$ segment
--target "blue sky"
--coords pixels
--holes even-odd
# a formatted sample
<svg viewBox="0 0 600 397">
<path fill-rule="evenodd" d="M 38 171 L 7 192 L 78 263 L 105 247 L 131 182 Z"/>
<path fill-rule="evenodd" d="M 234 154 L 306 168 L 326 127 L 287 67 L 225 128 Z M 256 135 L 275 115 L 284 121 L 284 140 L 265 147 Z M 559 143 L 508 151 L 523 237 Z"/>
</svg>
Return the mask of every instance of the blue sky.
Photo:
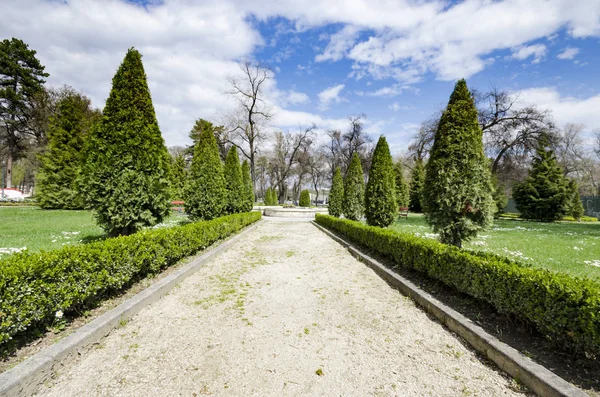
<svg viewBox="0 0 600 397">
<path fill-rule="evenodd" d="M 600 127 L 600 0 L 411 1 L 349 0 L 344 2 L 323 0 L 298 0 L 294 2 L 250 2 L 239 0 L 169 0 L 140 3 L 117 0 L 3 0 L 4 21 L 0 26 L 0 37 L 20 37 L 37 52 L 51 76 L 48 83 L 53 86 L 68 84 L 88 94 L 96 106 L 102 107 L 110 89 L 110 80 L 128 48 L 134 46 L 142 52 L 161 130 L 168 146 L 189 144 L 187 134 L 195 119 L 202 117 L 218 123 L 225 122 L 233 110 L 233 99 L 226 95 L 227 77 L 239 74 L 238 61 L 250 57 L 271 67 L 275 75 L 265 94 L 276 114 L 271 129 L 294 130 L 315 122 L 321 134 L 329 128 L 345 128 L 347 116 L 362 113 L 367 115 L 366 130 L 375 137 L 385 133 L 395 154 L 403 151 L 420 122 L 445 105 L 456 79 L 466 77 L 470 88 L 485 90 L 492 86 L 518 94 L 521 104 L 535 103 L 541 108 L 551 110 L 559 126 L 569 122 L 585 124 L 588 132 Z"/>
</svg>

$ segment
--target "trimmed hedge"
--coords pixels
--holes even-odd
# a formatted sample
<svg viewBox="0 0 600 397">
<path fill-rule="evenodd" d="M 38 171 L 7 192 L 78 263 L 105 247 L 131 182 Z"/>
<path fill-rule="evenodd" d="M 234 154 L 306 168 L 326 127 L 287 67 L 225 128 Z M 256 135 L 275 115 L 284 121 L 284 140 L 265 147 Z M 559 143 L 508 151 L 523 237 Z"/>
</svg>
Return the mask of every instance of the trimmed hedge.
<svg viewBox="0 0 600 397">
<path fill-rule="evenodd" d="M 345 236 L 350 240 L 374 251 L 391 260 L 400 266 L 413 269 L 471 296 L 489 303 L 501 313 L 508 313 L 534 324 L 540 332 L 566 348 L 600 356 L 600 283 L 546 270 L 528 267 L 493 254 L 468 252 L 433 240 L 420 238 L 411 234 L 396 232 L 322 214 L 316 214 L 316 222 Z"/>
<path fill-rule="evenodd" d="M 261 218 L 260 211 L 226 216 L 209 221 L 199 222 L 171 228 L 146 230 L 130 236 L 113 238 L 84 245 L 70 246 L 57 250 L 38 253 L 17 253 L 0 261 L 0 351 L 6 351 L 13 337 L 25 334 L 29 331 L 44 329 L 55 321 L 55 313 L 60 310 L 67 314 L 77 312 L 95 304 L 116 291 L 123 289 L 144 276 L 158 273 L 162 270 L 226 237 Z"/>
</svg>

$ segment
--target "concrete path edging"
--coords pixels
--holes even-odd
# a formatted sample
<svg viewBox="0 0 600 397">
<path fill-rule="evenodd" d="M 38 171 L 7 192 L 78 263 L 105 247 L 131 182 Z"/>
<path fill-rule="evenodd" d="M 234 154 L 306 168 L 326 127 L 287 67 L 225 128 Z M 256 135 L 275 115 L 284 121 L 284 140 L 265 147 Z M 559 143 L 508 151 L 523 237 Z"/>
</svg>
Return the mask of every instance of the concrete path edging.
<svg viewBox="0 0 600 397">
<path fill-rule="evenodd" d="M 318 228 L 333 239 L 349 250 L 351 254 L 374 270 L 384 280 L 393 287 L 412 299 L 420 306 L 435 317 L 450 330 L 465 339 L 471 346 L 491 360 L 501 369 L 527 386 L 538 395 L 545 396 L 583 397 L 589 395 L 541 365 L 536 363 L 513 348 L 497 339 L 467 318 L 422 290 L 415 284 L 389 269 L 378 261 L 365 254 L 348 242 L 317 223 L 311 222 Z"/>
<path fill-rule="evenodd" d="M 83 326 L 73 333 L 51 346 L 30 357 L 13 368 L 0 374 L 0 396 L 7 397 L 32 395 L 38 386 L 79 355 L 81 355 L 123 322 L 137 313 L 169 292 L 184 279 L 199 269 L 205 262 L 226 250 L 244 235 L 250 232 L 263 221 L 259 220 L 232 236 L 225 239 L 222 243 L 206 252 L 186 265 L 140 292 L 118 306 Z"/>
</svg>

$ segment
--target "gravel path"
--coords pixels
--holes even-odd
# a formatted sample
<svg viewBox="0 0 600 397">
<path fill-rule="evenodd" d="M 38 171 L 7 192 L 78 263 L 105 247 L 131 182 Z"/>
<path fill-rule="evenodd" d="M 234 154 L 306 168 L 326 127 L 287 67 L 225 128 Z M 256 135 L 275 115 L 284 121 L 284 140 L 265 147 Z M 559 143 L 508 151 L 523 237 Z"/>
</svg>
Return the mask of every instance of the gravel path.
<svg viewBox="0 0 600 397">
<path fill-rule="evenodd" d="M 483 363 L 453 335 L 393 289 L 336 243 L 309 223 L 263 222 L 250 234 L 184 281 L 168 295 L 142 311 L 77 360 L 63 369 L 56 378 L 40 388 L 39 395 L 60 396 L 159 396 L 173 395 L 194 396 L 208 395 L 259 396 L 301 395 L 452 396 L 470 395 L 491 396 L 515 395 L 509 378 Z"/>
</svg>

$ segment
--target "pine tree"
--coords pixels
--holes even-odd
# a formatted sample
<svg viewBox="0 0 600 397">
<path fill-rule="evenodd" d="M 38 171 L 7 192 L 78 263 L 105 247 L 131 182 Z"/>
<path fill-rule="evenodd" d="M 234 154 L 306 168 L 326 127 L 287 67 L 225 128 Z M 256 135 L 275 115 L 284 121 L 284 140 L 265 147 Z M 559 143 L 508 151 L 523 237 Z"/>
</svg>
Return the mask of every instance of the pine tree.
<svg viewBox="0 0 600 397">
<path fill-rule="evenodd" d="M 340 167 L 336 167 L 329 196 L 328 212 L 330 216 L 340 217 L 343 211 L 344 185 L 343 179 L 341 173 Z"/>
<path fill-rule="evenodd" d="M 396 199 L 396 203 L 398 207 L 408 207 L 410 200 L 410 194 L 408 185 L 404 179 L 402 161 L 400 160 L 394 165 L 395 183 Z"/>
<path fill-rule="evenodd" d="M 245 191 L 245 198 L 243 207 L 241 212 L 248 212 L 252 211 L 254 203 L 254 192 L 251 178 L 249 162 L 245 159 L 242 164 L 242 174 L 243 184 Z"/>
<path fill-rule="evenodd" d="M 227 194 L 227 204 L 225 210 L 227 214 L 233 214 L 242 212 L 242 208 L 244 207 L 244 201 L 246 196 L 242 176 L 239 158 L 236 147 L 232 146 L 227 154 L 224 171 L 225 183 Z"/>
<path fill-rule="evenodd" d="M 184 192 L 185 210 L 192 220 L 211 220 L 224 214 L 227 203 L 227 194 L 225 186 L 225 180 L 216 140 L 211 131 L 202 131 L 194 148 L 194 153 L 190 170 Z"/>
<path fill-rule="evenodd" d="M 398 210 L 396 198 L 396 187 L 395 183 L 396 175 L 393 162 L 387 142 L 384 136 L 381 136 L 374 151 L 368 181 L 365 192 L 365 216 L 368 225 L 380 227 L 387 227 L 395 220 Z"/>
<path fill-rule="evenodd" d="M 85 161 L 82 170 L 83 176 L 81 185 L 87 205 L 94 210 L 97 223 L 112 236 L 131 234 L 145 226 L 151 226 L 161 222 L 170 214 L 170 158 L 159 129 L 142 62 L 142 55 L 132 47 L 127 53 L 112 81 L 112 88 L 104 109 L 102 121 L 91 131 L 86 146 Z"/>
<path fill-rule="evenodd" d="M 308 190 L 305 189 L 301 191 L 301 192 L 299 200 L 299 206 L 302 207 L 310 207 L 311 203 L 310 198 L 310 194 Z"/>
<path fill-rule="evenodd" d="M 56 111 L 50 118 L 47 134 L 48 142 L 47 150 L 40 157 L 41 166 L 37 175 L 37 198 L 41 209 L 84 209 L 84 204 L 83 198 L 77 188 L 77 179 L 80 172 L 83 150 L 86 137 L 93 123 L 100 120 L 101 114 L 97 111 L 92 110 L 90 100 L 85 96 L 70 89 L 66 89 L 61 93 L 61 97 L 56 104 Z"/>
<path fill-rule="evenodd" d="M 344 189 L 343 212 L 345 217 L 351 220 L 358 220 L 363 216 L 364 210 L 364 178 L 360 159 L 355 152 L 348 168 L 344 184 Z"/>
<path fill-rule="evenodd" d="M 409 208 L 411 212 L 419 213 L 423 212 L 422 201 L 422 191 L 424 183 L 425 177 L 425 171 L 422 160 L 418 159 L 416 162 L 411 174 L 411 180 L 409 194 Z"/>
<path fill-rule="evenodd" d="M 178 154 L 173 156 L 171 160 L 172 192 L 173 199 L 178 200 L 182 200 L 186 183 L 187 175 L 185 168 L 185 159 L 183 154 Z"/>
<path fill-rule="evenodd" d="M 513 196 L 518 210 L 523 218 L 550 222 L 561 219 L 568 212 L 568 207 L 571 201 L 571 195 L 568 188 L 568 181 L 564 178 L 563 173 L 552 150 L 545 150 L 546 142 L 540 142 L 539 146 L 533 159 L 531 168 L 526 179 L 521 183 L 515 186 L 513 192 Z"/>
<path fill-rule="evenodd" d="M 439 233 L 441 242 L 461 247 L 462 242 L 476 236 L 477 232 L 491 224 L 495 210 L 492 193 L 491 177 L 487 159 L 484 154 L 481 129 L 478 122 L 478 113 L 471 94 L 468 89 L 465 80 L 461 79 L 456 84 L 446 109 L 443 113 L 438 126 L 426 170 L 425 182 L 422 193 L 422 202 L 427 222 L 433 226 L 433 230 Z"/>
</svg>

